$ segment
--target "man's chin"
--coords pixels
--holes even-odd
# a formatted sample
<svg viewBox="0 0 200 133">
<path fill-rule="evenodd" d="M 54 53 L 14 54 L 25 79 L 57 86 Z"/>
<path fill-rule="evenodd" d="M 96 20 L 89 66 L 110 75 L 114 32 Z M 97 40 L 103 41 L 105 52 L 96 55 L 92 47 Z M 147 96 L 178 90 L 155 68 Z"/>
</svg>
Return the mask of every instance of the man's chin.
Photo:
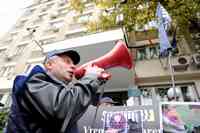
<svg viewBox="0 0 200 133">
<path fill-rule="evenodd" d="M 65 81 L 70 81 L 68 82 L 72 81 L 73 77 L 67 77 L 66 76 Z"/>
</svg>

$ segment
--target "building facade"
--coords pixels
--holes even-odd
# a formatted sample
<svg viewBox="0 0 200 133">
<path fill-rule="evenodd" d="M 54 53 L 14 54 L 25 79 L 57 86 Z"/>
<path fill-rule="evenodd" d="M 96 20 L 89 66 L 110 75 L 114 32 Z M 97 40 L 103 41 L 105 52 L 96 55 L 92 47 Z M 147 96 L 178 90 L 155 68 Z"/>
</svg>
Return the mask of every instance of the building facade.
<svg viewBox="0 0 200 133">
<path fill-rule="evenodd" d="M 25 71 L 28 66 L 43 62 L 44 57 L 44 53 L 51 50 L 59 48 L 76 48 L 82 52 L 87 59 L 82 62 L 92 59 L 87 50 L 94 44 L 93 52 L 100 56 L 112 49 L 110 47 L 106 50 L 108 43 L 114 45 L 114 40 L 123 39 L 121 34 L 114 34 L 110 32 L 101 33 L 92 35 L 88 35 L 86 27 L 84 27 L 83 23 L 89 20 L 94 10 L 94 5 L 90 3 L 87 4 L 86 9 L 82 14 L 77 14 L 71 10 L 67 1 L 61 0 L 35 0 L 33 4 L 26 8 L 26 10 L 23 15 L 19 18 L 14 26 L 1 38 L 0 47 L 0 88 L 1 102 L 5 104 L 9 102 L 8 98 L 12 87 L 12 83 L 15 75 Z M 136 86 L 142 91 L 141 95 L 135 98 L 135 103 L 141 105 L 147 105 L 152 104 L 156 101 L 168 101 L 167 96 L 168 89 L 172 86 L 170 70 L 167 62 L 167 58 L 159 58 L 159 41 L 156 33 L 138 32 L 128 33 L 129 41 L 129 48 L 133 55 L 133 61 L 135 66 L 131 72 L 123 71 L 117 75 L 113 76 L 117 78 L 114 81 L 114 87 L 105 88 L 105 95 L 109 95 L 122 104 L 125 104 L 128 97 L 128 89 L 134 88 Z M 174 72 L 175 84 L 180 93 L 178 93 L 180 101 L 193 101 L 198 102 L 200 99 L 200 60 L 199 33 L 194 33 L 192 38 L 196 39 L 193 50 L 183 37 L 184 36 L 179 36 L 178 41 L 178 52 L 173 56 L 171 61 Z M 98 54 L 99 49 L 101 42 L 104 52 Z M 134 81 L 135 77 L 133 73 L 135 73 L 137 77 L 137 82 Z M 76 21 L 72 16 L 77 16 Z M 126 75 L 130 75 L 129 76 L 126 81 Z M 151 38 L 151 43 L 149 42 L 149 38 Z M 114 32 L 119 30 L 113 29 Z"/>
</svg>

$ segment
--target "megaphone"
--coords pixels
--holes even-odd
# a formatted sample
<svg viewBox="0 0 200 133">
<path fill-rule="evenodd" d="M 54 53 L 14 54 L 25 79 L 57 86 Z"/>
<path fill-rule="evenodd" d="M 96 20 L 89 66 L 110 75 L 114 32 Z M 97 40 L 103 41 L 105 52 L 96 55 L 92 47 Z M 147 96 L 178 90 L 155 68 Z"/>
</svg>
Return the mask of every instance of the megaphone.
<svg viewBox="0 0 200 133">
<path fill-rule="evenodd" d="M 84 76 L 86 70 L 84 69 L 89 65 L 95 65 L 106 70 L 107 69 L 114 67 L 122 67 L 127 69 L 131 69 L 133 67 L 132 58 L 132 57 L 126 46 L 126 45 L 122 40 L 118 40 L 114 48 L 109 52 L 103 56 L 100 57 L 94 60 L 90 61 L 89 62 L 84 64 L 76 69 L 74 73 L 76 79 L 79 79 Z M 111 75 L 107 73 L 102 73 L 101 78 L 106 79 L 110 78 Z"/>
</svg>

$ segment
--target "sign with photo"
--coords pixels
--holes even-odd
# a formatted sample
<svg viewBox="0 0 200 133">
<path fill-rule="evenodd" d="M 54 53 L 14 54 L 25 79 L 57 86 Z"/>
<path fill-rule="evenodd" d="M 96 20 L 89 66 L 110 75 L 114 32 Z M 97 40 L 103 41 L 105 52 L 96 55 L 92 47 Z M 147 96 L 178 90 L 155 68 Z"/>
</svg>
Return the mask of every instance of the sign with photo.
<svg viewBox="0 0 200 133">
<path fill-rule="evenodd" d="M 160 126 L 159 111 L 159 107 L 147 106 L 136 106 L 130 107 L 120 106 L 106 107 L 100 106 L 98 109 L 94 106 L 90 106 L 86 112 L 81 118 L 78 122 L 78 124 L 79 132 L 84 133 L 160 133 Z"/>
<path fill-rule="evenodd" d="M 184 102 L 165 102 L 161 103 L 161 128 L 163 131 L 163 133 L 200 133 L 200 103 Z"/>
</svg>

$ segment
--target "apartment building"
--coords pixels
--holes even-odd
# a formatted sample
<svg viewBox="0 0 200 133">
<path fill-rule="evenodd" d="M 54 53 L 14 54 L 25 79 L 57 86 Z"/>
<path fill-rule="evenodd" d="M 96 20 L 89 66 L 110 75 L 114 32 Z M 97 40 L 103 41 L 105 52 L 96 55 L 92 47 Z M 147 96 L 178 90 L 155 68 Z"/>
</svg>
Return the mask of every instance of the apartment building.
<svg viewBox="0 0 200 133">
<path fill-rule="evenodd" d="M 26 8 L 26 10 L 22 16 L 18 19 L 16 23 L 0 40 L 0 88 L 1 102 L 6 103 L 10 93 L 15 75 L 23 72 L 32 65 L 42 63 L 44 57 L 44 53 L 56 49 L 60 49 L 64 48 L 77 50 L 80 54 L 82 59 L 81 64 L 101 56 L 109 52 L 114 46 L 116 40 L 123 39 L 123 32 L 119 29 L 115 29 L 99 33 L 92 34 L 88 34 L 86 27 L 83 26 L 83 23 L 89 20 L 94 9 L 94 5 L 92 3 L 88 3 L 85 11 L 81 14 L 77 14 L 71 10 L 67 1 L 61 0 L 35 0 L 33 4 Z M 171 76 L 169 67 L 166 62 L 166 58 L 160 59 L 158 58 L 159 52 L 159 41 L 156 34 L 148 34 L 137 31 L 139 32 L 129 33 L 129 44 L 130 50 L 134 56 L 133 63 L 134 61 L 135 66 L 132 71 L 121 68 L 114 68 L 110 71 L 112 74 L 112 80 L 104 87 L 105 95 L 109 95 L 120 102 L 121 104 L 125 104 L 128 97 L 128 90 L 132 90 L 137 86 L 141 90 L 142 94 L 135 99 L 137 103 L 141 105 L 152 104 L 154 100 L 161 101 L 167 101 L 167 92 L 171 85 Z M 199 50 L 197 46 L 195 50 L 191 50 L 186 41 L 183 37 L 180 37 L 178 43 L 178 48 L 179 52 L 172 59 L 172 66 L 174 69 L 174 73 L 176 88 L 180 90 L 180 101 L 200 101 L 200 71 Z M 138 81 L 136 85 L 134 83 L 134 73 L 136 73 Z M 198 44 L 199 34 L 195 34 Z M 78 19 L 74 20 L 72 16 L 77 16 Z M 153 43 L 149 43 L 149 36 Z"/>
</svg>

